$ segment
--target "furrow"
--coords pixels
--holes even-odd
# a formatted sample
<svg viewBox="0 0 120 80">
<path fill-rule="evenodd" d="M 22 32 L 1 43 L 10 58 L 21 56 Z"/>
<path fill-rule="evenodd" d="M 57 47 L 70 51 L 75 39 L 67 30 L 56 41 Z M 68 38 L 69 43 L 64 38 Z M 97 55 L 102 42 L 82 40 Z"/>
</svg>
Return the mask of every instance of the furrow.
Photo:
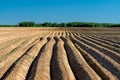
<svg viewBox="0 0 120 80">
<path fill-rule="evenodd" d="M 4 42 L 0 44 L 1 45 L 3 46 L 0 46 L 0 50 L 8 46 L 12 45 L 12 44 L 17 42 L 22 39 L 22 37 L 18 37 L 20 38 L 17 38 Z"/>
<path fill-rule="evenodd" d="M 75 76 L 77 80 L 101 80 L 101 79 L 98 75 L 97 73 L 96 75 L 96 73 L 87 63 L 81 54 L 75 47 L 74 45 L 70 40 L 63 37 L 62 38 L 65 43 L 65 50 L 66 50 L 69 62 Z"/>
<path fill-rule="evenodd" d="M 59 31 L 57 36 L 61 36 L 61 31 Z"/>
<path fill-rule="evenodd" d="M 117 48 L 113 46 L 114 44 L 112 46 L 108 44 L 102 43 L 105 42 L 105 41 L 102 42 L 93 38 L 94 39 L 87 37 L 89 36 L 80 36 L 83 38 L 97 44 L 101 46 L 105 47 L 118 53 L 120 53 L 120 48 Z"/>
<path fill-rule="evenodd" d="M 38 54 L 40 49 L 42 46 L 40 42 L 37 43 L 27 52 L 25 54 L 18 62 L 15 66 L 11 73 L 7 76 L 6 80 L 16 80 L 14 79 L 19 80 L 25 80 L 27 73 L 32 62 Z"/>
<path fill-rule="evenodd" d="M 95 34 L 94 37 L 107 41 L 108 41 L 117 45 L 120 46 L 120 44 L 115 42 L 116 41 L 112 41 L 112 40 L 100 37 L 97 37 Z"/>
<path fill-rule="evenodd" d="M 65 49 L 64 48 L 64 43 L 60 38 L 56 37 L 55 38 L 56 43 L 53 50 L 53 53 L 51 61 L 51 80 L 76 80 L 74 75 L 72 71 L 68 62 L 68 61 Z"/>
<path fill-rule="evenodd" d="M 7 56 L 5 59 L 0 62 L 0 80 L 1 78 L 5 73 L 5 72 L 8 73 L 6 71 L 8 70 L 11 65 L 12 67 L 12 64 L 16 63 L 17 59 L 21 57 L 34 43 L 32 42 L 35 42 L 37 38 L 38 37 L 33 38 L 27 42 L 23 43 L 25 44 L 20 45 L 20 47 L 18 49 L 11 53 L 11 55 Z M 7 65 L 6 66 L 6 64 L 7 64 Z"/>
<path fill-rule="evenodd" d="M 4 48 L 0 49 L 0 59 L 1 61 L 1 57 L 2 59 L 3 57 L 8 55 L 11 51 L 15 50 L 16 48 L 27 40 L 27 37 L 26 39 L 22 39 L 12 44 L 11 45 Z"/>
<path fill-rule="evenodd" d="M 85 39 L 83 39 L 83 38 L 79 36 L 75 36 L 76 38 L 85 43 L 91 46 L 100 51 L 114 60 L 118 63 L 120 64 L 120 54 L 117 53 L 111 50 L 97 44 L 89 41 Z"/>
<path fill-rule="evenodd" d="M 50 62 L 52 54 L 53 47 L 55 43 L 55 40 L 52 38 L 48 38 L 48 43 L 44 46 L 40 52 L 40 57 L 39 57 L 36 69 L 35 75 L 33 80 L 50 80 Z"/>
<path fill-rule="evenodd" d="M 40 41 L 41 44 L 39 53 L 38 54 L 36 58 L 35 58 L 30 66 L 30 67 L 25 80 L 34 80 L 34 77 L 36 73 L 36 70 L 39 58 L 40 58 L 41 53 L 40 53 L 43 48 L 47 43 L 47 37 L 43 37 Z"/>
<path fill-rule="evenodd" d="M 56 34 L 55 30 L 51 36 L 54 37 Z"/>
<path fill-rule="evenodd" d="M 97 62 L 97 60 L 84 50 L 78 45 L 79 44 L 74 43 L 76 47 L 80 52 L 85 59 L 88 64 L 93 68 L 91 69 L 95 69 L 94 70 L 102 79 L 103 80 L 117 80 L 117 78 L 109 71 L 101 65 L 99 64 L 101 63 Z"/>
<path fill-rule="evenodd" d="M 5 42 L 9 41 L 16 38 L 15 36 L 8 36 L 10 37 L 6 37 L 1 40 L 0 39 L 0 44 L 4 43 Z"/>
<path fill-rule="evenodd" d="M 103 39 L 97 38 L 99 37 L 92 36 L 88 35 L 90 36 L 87 35 L 87 37 L 89 37 L 96 40 L 106 44 L 108 44 L 117 48 L 120 48 L 120 45 L 107 41 Z"/>
<path fill-rule="evenodd" d="M 62 31 L 61 34 L 62 37 L 64 35 L 64 31 Z"/>
<path fill-rule="evenodd" d="M 99 63 L 113 74 L 119 79 L 120 79 L 120 65 L 114 61 L 114 60 L 107 56 L 103 53 L 96 49 L 86 44 L 81 41 L 78 40 L 73 37 L 71 38 L 73 42 L 77 43 L 82 49 L 86 50 L 87 54 L 88 53 L 96 59 Z"/>
<path fill-rule="evenodd" d="M 62 36 L 65 37 L 66 37 L 66 32 L 64 31 Z"/>
<path fill-rule="evenodd" d="M 57 36 L 58 32 L 56 30 L 54 33 L 54 36 Z"/>
</svg>

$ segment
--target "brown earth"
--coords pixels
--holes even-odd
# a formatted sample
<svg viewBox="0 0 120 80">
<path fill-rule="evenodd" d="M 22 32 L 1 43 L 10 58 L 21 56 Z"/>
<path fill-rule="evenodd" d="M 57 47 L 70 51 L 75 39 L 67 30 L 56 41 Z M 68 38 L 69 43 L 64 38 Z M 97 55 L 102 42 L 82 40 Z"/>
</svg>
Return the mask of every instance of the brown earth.
<svg viewBox="0 0 120 80">
<path fill-rule="evenodd" d="M 0 28 L 0 80 L 120 80 L 120 28 L 23 28 L 14 28 L 10 27 L 12 28 Z"/>
</svg>

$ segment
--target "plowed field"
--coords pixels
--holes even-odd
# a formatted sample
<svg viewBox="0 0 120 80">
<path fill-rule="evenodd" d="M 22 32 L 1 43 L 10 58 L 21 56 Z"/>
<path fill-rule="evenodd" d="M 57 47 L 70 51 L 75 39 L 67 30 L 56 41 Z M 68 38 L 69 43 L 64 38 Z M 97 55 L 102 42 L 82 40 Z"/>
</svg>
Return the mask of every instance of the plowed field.
<svg viewBox="0 0 120 80">
<path fill-rule="evenodd" d="M 120 28 L 0 28 L 0 80 L 120 80 Z"/>
</svg>

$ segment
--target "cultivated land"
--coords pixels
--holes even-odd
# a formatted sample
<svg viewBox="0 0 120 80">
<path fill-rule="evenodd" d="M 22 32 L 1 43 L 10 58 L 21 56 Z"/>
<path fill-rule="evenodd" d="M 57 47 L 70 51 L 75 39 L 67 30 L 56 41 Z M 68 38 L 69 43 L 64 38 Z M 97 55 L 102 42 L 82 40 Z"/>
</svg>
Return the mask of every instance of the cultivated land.
<svg viewBox="0 0 120 80">
<path fill-rule="evenodd" d="M 120 80 L 120 28 L 0 28 L 0 80 Z"/>
</svg>

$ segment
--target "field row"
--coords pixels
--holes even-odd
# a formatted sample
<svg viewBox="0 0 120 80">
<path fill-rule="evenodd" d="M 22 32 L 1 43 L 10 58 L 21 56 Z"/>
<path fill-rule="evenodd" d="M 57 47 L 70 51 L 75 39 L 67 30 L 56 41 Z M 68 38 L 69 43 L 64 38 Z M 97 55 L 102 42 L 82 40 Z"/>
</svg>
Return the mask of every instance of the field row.
<svg viewBox="0 0 120 80">
<path fill-rule="evenodd" d="M 107 33 L 111 33 L 111 31 L 105 32 L 105 36 L 101 36 L 100 32 L 91 31 L 85 32 L 87 31 L 64 30 L 46 31 L 37 31 L 32 34 L 31 31 L 27 30 L 29 31 L 13 34 L 13 32 L 9 32 L 12 34 L 7 33 L 7 31 L 2 34 L 0 34 L 0 37 L 9 34 L 8 39 L 7 36 L 4 42 L 1 37 L 1 42 L 0 45 L 1 43 L 0 50 L 0 80 L 120 80 L 120 45 L 118 40 L 116 43 L 116 36 L 119 40 L 119 31 L 116 31 L 113 36 L 114 41 L 106 38 L 109 34 Z M 15 36 L 14 38 L 10 36 Z"/>
</svg>

